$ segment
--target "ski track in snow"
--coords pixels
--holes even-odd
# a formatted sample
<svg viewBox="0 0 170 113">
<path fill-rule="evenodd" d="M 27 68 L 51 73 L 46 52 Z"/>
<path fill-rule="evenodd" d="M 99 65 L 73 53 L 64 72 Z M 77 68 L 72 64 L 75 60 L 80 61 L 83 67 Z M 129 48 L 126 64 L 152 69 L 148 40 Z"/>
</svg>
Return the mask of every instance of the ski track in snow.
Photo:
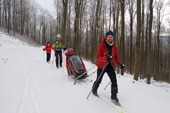
<svg viewBox="0 0 170 113">
<path fill-rule="evenodd" d="M 32 71 L 27 68 L 30 68 L 25 66 L 30 62 L 25 62 L 25 60 L 21 59 L 18 60 L 23 68 L 23 72 L 25 77 L 26 77 L 25 82 L 24 81 L 22 92 L 23 92 L 21 98 L 20 97 L 20 102 L 18 104 L 17 112 L 15 113 L 25 113 L 29 112 L 25 110 L 28 110 L 24 108 L 27 107 L 29 103 L 28 102 L 29 98 L 31 102 L 30 103 L 31 106 L 29 106 L 33 108 L 34 109 L 30 112 L 35 113 L 40 113 L 40 111 L 36 101 L 36 99 L 40 99 L 38 98 L 42 96 L 39 95 L 40 90 L 37 84 L 37 79 L 35 74 L 31 72 Z"/>
</svg>

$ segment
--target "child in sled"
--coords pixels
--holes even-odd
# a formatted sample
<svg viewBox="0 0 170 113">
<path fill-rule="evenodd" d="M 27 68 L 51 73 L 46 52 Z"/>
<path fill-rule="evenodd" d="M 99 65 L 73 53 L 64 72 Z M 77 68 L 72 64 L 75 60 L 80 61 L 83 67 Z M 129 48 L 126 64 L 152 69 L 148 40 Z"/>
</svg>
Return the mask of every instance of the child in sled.
<svg viewBox="0 0 170 113">
<path fill-rule="evenodd" d="M 66 57 L 66 66 L 68 74 L 69 75 L 75 75 L 75 77 L 77 77 L 83 73 L 87 72 L 86 71 L 85 65 L 84 64 L 81 58 L 82 57 L 79 57 L 74 51 L 73 53 L 73 48 L 69 48 L 67 52 L 65 53 Z M 74 54 L 77 60 L 77 62 L 75 62 L 74 63 L 74 59 L 71 64 L 70 59 L 70 57 L 74 56 Z M 81 72 L 77 71 L 80 69 L 76 69 L 82 67 Z M 76 66 L 77 63 L 78 63 L 79 66 Z M 70 68 L 72 69 L 69 69 Z"/>
<path fill-rule="evenodd" d="M 73 48 L 69 48 L 67 52 L 65 53 L 66 57 L 73 55 L 77 55 L 75 54 L 77 53 L 73 52 Z"/>
</svg>

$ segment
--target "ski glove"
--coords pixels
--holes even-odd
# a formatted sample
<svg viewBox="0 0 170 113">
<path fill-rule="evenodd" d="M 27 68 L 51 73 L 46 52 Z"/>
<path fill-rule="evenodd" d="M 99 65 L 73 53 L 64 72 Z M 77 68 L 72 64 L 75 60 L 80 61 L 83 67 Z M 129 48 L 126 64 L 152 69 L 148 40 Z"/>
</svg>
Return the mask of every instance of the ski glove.
<svg viewBox="0 0 170 113">
<path fill-rule="evenodd" d="M 120 68 L 123 69 L 124 69 L 125 65 L 124 64 L 120 64 Z"/>
<path fill-rule="evenodd" d="M 63 48 L 65 52 L 66 48 L 66 47 Z"/>
<path fill-rule="evenodd" d="M 44 49 L 43 50 L 44 52 Z"/>
</svg>

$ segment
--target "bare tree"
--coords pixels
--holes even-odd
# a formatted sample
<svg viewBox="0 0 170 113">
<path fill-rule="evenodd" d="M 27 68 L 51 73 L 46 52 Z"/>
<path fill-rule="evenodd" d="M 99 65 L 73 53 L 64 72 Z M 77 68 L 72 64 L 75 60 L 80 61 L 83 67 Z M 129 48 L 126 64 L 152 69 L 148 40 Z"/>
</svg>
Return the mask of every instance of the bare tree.
<svg viewBox="0 0 170 113">
<path fill-rule="evenodd" d="M 120 46 L 121 50 L 120 48 L 121 52 L 121 58 L 123 64 L 125 61 L 125 55 L 124 57 L 125 53 L 125 0 L 119 0 L 121 5 L 121 37 Z M 122 76 L 124 73 L 124 69 L 122 69 L 121 72 Z"/>
<path fill-rule="evenodd" d="M 152 29 L 153 15 L 153 1 L 155 0 L 150 0 L 149 6 L 150 10 L 150 14 L 149 23 L 149 46 L 148 51 L 149 49 L 148 56 L 149 60 L 148 61 L 148 66 L 150 69 L 151 63 L 151 45 L 152 33 Z M 147 84 L 150 84 L 151 72 L 149 69 L 149 73 L 147 75 Z"/>
<path fill-rule="evenodd" d="M 63 2 L 63 20 L 62 31 L 62 35 L 64 43 L 65 45 L 66 43 L 66 24 L 67 16 L 67 12 L 68 0 L 62 0 Z"/>
<path fill-rule="evenodd" d="M 74 50 L 77 52 L 79 52 L 79 44 L 80 46 L 79 41 L 80 43 L 79 38 L 80 34 L 79 27 L 80 26 L 79 22 L 80 16 L 80 12 L 81 6 L 83 1 L 79 0 L 75 0 L 75 14 L 74 27 Z"/>
<path fill-rule="evenodd" d="M 133 46 L 133 26 L 135 14 L 134 7 L 135 1 L 133 0 L 128 0 L 129 9 L 130 21 L 130 58 L 129 62 L 130 66 L 129 64 L 130 68 L 129 66 L 130 70 L 130 74 L 132 74 L 132 61 L 133 57 L 132 59 L 133 52 L 132 54 L 133 50 L 132 48 Z"/>
<path fill-rule="evenodd" d="M 95 56 L 96 56 L 98 45 L 99 45 L 98 38 L 99 34 L 98 36 L 99 32 L 99 24 L 101 12 L 101 0 L 97 0 L 97 3 L 95 15 L 95 19 L 94 32 L 94 45 L 93 43 L 94 48 L 95 48 L 93 52 L 93 56 Z M 97 58 L 94 57 L 95 59 L 92 61 L 96 62 L 96 60 L 94 60 Z"/>
<path fill-rule="evenodd" d="M 117 9 L 116 16 L 116 33 L 115 31 L 116 35 L 116 44 L 118 44 L 118 39 L 119 29 L 118 31 L 119 27 L 119 16 L 120 10 L 120 6 L 118 1 L 116 1 L 115 4 L 117 6 L 116 9 Z"/>
<path fill-rule="evenodd" d="M 141 22 L 141 39 L 140 54 L 141 54 L 140 57 L 140 62 L 139 60 L 140 64 L 140 78 L 145 78 L 143 77 L 144 73 L 145 65 L 144 67 L 145 61 L 145 48 L 144 43 L 145 39 L 144 41 L 145 34 L 144 30 L 145 32 L 145 0 L 142 0 L 142 7 Z"/>
<path fill-rule="evenodd" d="M 118 48 L 120 54 L 121 60 L 127 66 L 126 71 L 135 74 L 134 79 L 137 80 L 139 76 L 142 78 L 147 78 L 147 83 L 150 83 L 150 78 L 152 77 L 157 80 L 162 80 L 166 81 L 170 79 L 169 74 L 170 67 L 169 58 L 170 60 L 169 50 L 163 42 L 162 38 L 163 36 L 159 35 L 164 31 L 170 31 L 165 28 L 161 22 L 163 17 L 165 5 L 163 0 L 156 0 L 154 3 L 154 0 L 111 0 L 106 1 L 102 0 L 54 0 L 56 11 L 56 19 L 47 11 L 44 10 L 33 1 L 27 0 L 0 0 L 0 26 L 6 28 L 8 31 L 13 30 L 14 34 L 18 33 L 22 35 L 26 35 L 30 37 L 36 42 L 44 45 L 48 41 L 53 42 L 52 37 L 57 34 L 61 34 L 67 47 L 73 47 L 76 52 L 83 57 L 85 57 L 95 63 L 97 50 L 100 40 L 105 34 L 108 29 L 113 29 L 115 36 L 115 42 Z M 128 24 L 125 20 L 127 17 L 126 6 L 128 6 L 129 11 L 128 11 L 130 19 Z M 133 30 L 136 23 L 135 17 L 137 13 L 137 23 L 136 31 Z M 136 13 L 136 3 L 137 5 L 137 11 Z M 132 37 L 136 35 L 136 39 Z M 153 62 L 153 66 L 152 67 L 151 62 Z M 135 62 L 133 61 L 135 56 Z M 122 75 L 124 72 L 122 70 Z"/>
<path fill-rule="evenodd" d="M 156 21 L 157 25 L 157 26 L 156 30 L 157 28 L 156 32 L 157 32 L 156 36 L 156 40 L 155 43 L 156 41 L 155 47 L 156 45 L 156 50 L 154 51 L 156 51 L 155 55 L 156 53 L 155 58 L 156 56 L 155 63 L 156 63 L 155 66 L 156 66 L 155 69 L 155 75 L 154 73 L 156 81 L 158 79 L 158 75 L 160 71 L 159 66 L 160 68 L 160 35 L 161 21 L 162 21 L 161 17 L 163 17 L 160 15 L 164 13 L 162 13 L 163 7 L 163 1 L 161 0 L 157 1 L 156 1 L 155 5 L 156 4 L 157 19 Z"/>
<path fill-rule="evenodd" d="M 135 65 L 134 74 L 134 79 L 137 80 L 138 80 L 139 74 L 139 62 L 140 48 L 140 43 L 141 29 L 141 0 L 137 0 L 137 29 L 136 42 L 135 57 L 135 62 L 134 67 Z"/>
<path fill-rule="evenodd" d="M 9 32 L 9 31 L 11 28 L 11 0 L 7 0 L 7 4 L 8 14 L 8 28 L 7 26 L 8 30 L 8 34 Z"/>
<path fill-rule="evenodd" d="M 15 27 L 16 23 L 15 25 L 16 17 L 16 0 L 13 0 L 13 29 L 14 35 L 15 37 L 16 25 Z"/>
<path fill-rule="evenodd" d="M 0 25 L 1 27 L 2 19 L 2 0 L 0 0 Z"/>
</svg>

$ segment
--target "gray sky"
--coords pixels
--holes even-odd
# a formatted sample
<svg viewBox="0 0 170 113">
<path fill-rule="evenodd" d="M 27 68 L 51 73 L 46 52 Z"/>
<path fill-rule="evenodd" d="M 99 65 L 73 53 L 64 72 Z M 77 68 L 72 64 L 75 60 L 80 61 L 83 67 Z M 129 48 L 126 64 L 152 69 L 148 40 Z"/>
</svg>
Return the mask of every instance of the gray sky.
<svg viewBox="0 0 170 113">
<path fill-rule="evenodd" d="M 55 18 L 56 14 L 56 11 L 54 5 L 54 0 L 35 0 L 41 7 L 47 9 Z M 163 19 L 163 24 L 166 25 L 167 25 L 167 21 L 168 23 L 167 19 L 169 18 L 170 20 L 170 5 L 168 6 L 167 6 L 165 11 L 165 15 Z M 165 5 L 166 5 L 167 2 L 170 1 L 170 0 L 163 0 L 166 2 Z"/>
<path fill-rule="evenodd" d="M 41 7 L 46 9 L 54 16 L 56 15 L 55 11 L 56 12 L 54 5 L 54 0 L 35 0 Z"/>
</svg>

